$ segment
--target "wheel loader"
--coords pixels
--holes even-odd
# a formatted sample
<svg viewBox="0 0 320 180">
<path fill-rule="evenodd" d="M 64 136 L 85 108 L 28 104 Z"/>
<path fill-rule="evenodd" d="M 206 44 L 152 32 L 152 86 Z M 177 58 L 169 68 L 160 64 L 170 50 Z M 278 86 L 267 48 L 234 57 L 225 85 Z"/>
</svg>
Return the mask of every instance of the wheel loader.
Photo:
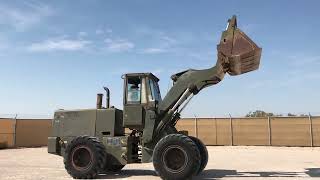
<svg viewBox="0 0 320 180">
<path fill-rule="evenodd" d="M 55 112 L 52 124 L 52 132 L 48 140 L 48 153 L 63 156 L 66 171 L 74 178 L 95 178 L 101 173 L 114 173 L 120 171 L 126 164 L 135 163 L 153 163 L 156 173 L 163 179 L 189 179 L 201 173 L 204 169 L 208 161 L 208 153 L 205 145 L 198 138 L 189 136 L 186 131 L 178 131 L 175 126 L 180 117 L 181 112 L 191 99 L 195 95 L 205 88 L 220 82 L 226 73 L 232 76 L 243 74 L 258 69 L 262 50 L 243 32 L 237 26 L 236 16 L 233 16 L 228 22 L 226 30 L 222 32 L 221 40 L 217 47 L 217 62 L 212 68 L 200 70 L 190 69 L 171 75 L 173 85 L 162 100 L 158 84 L 159 79 L 153 73 L 136 73 L 124 74 L 122 78 L 124 82 L 123 99 L 123 110 L 110 106 L 110 91 L 106 86 L 106 106 L 103 108 L 103 94 L 98 94 L 96 108 L 92 109 L 68 110 L 59 110 Z"/>
</svg>

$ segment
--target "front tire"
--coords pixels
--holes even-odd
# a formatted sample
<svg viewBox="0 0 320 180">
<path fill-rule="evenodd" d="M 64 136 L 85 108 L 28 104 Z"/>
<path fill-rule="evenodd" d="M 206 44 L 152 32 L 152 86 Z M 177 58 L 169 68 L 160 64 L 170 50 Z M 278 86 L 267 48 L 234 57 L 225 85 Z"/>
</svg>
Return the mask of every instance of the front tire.
<svg viewBox="0 0 320 180">
<path fill-rule="evenodd" d="M 203 142 L 199 139 L 195 137 L 191 136 L 189 136 L 190 140 L 191 138 L 197 146 L 199 150 L 201 158 L 201 162 L 200 167 L 197 173 L 197 175 L 201 173 L 205 168 L 208 162 L 208 152 L 206 147 Z"/>
<path fill-rule="evenodd" d="M 99 172 L 103 170 L 106 163 L 106 153 L 104 145 L 95 137 L 84 136 L 80 136 L 73 139 L 67 147 L 65 151 L 64 162 L 66 171 L 74 178 L 81 179 L 89 179 L 96 178 Z"/>
<path fill-rule="evenodd" d="M 157 173 L 162 179 L 175 180 L 183 180 L 191 177 L 194 175 L 196 175 L 200 167 L 201 160 L 200 157 L 200 153 L 196 144 L 187 136 L 180 134 L 170 134 L 161 139 L 157 144 L 154 149 L 153 156 L 153 164 L 155 169 Z"/>
</svg>

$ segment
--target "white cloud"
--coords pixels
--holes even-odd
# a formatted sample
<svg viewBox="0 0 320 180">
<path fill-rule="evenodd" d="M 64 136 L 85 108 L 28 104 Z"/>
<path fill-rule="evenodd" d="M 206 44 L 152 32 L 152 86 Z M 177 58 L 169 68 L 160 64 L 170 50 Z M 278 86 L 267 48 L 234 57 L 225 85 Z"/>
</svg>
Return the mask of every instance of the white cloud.
<svg viewBox="0 0 320 180">
<path fill-rule="evenodd" d="M 108 28 L 104 31 L 107 33 L 112 33 L 113 32 L 112 29 Z"/>
<path fill-rule="evenodd" d="M 6 49 L 8 46 L 7 42 L 1 35 L 0 37 L 0 50 Z"/>
<path fill-rule="evenodd" d="M 320 73 L 318 72 L 310 72 L 306 74 L 305 73 L 305 77 L 308 79 L 313 80 L 319 80 L 320 78 Z"/>
<path fill-rule="evenodd" d="M 32 52 L 40 52 L 59 51 L 59 50 L 66 51 L 74 51 L 84 49 L 87 45 L 91 43 L 90 41 L 82 40 L 63 39 L 49 39 L 42 42 L 39 42 L 31 44 L 27 49 Z"/>
<path fill-rule="evenodd" d="M 11 40 L 10 42 L 7 37 L 5 35 L 0 33 L 0 56 L 2 56 L 6 55 L 9 51 L 9 50 L 13 50 L 15 48 L 10 48 L 11 44 Z"/>
<path fill-rule="evenodd" d="M 83 37 L 88 35 L 88 33 L 83 31 L 82 31 L 78 33 L 78 36 Z"/>
<path fill-rule="evenodd" d="M 147 36 L 148 37 L 149 45 L 148 45 L 137 53 L 146 54 L 157 54 L 174 52 L 177 48 L 178 40 L 169 36 L 165 32 L 157 30 L 145 28 L 146 29 L 140 29 L 139 33 L 143 34 L 144 38 Z"/>
<path fill-rule="evenodd" d="M 158 48 L 147 48 L 145 49 L 144 49 L 140 52 L 143 54 L 158 54 L 163 53 L 168 51 L 166 49 Z"/>
<path fill-rule="evenodd" d="M 4 4 L 0 5 L 0 24 L 15 28 L 16 30 L 21 31 L 22 31 L 35 25 L 36 24 L 40 23 L 43 19 L 53 14 L 53 12 L 52 8 L 47 5 L 40 3 L 29 3 L 25 2 L 19 4 L 19 7 L 13 7 L 4 5 Z"/>
<path fill-rule="evenodd" d="M 105 34 L 105 33 L 109 34 L 113 32 L 114 31 L 110 28 L 106 28 L 108 29 L 97 29 L 95 33 L 98 35 Z"/>
<path fill-rule="evenodd" d="M 174 44 L 178 42 L 177 40 L 168 36 L 163 36 L 159 39 L 161 39 L 165 41 L 170 44 Z"/>
<path fill-rule="evenodd" d="M 114 40 L 114 39 L 107 38 L 106 40 L 105 38 L 105 42 L 107 45 L 107 50 L 109 50 L 111 52 L 123 52 L 128 51 L 134 48 L 135 46 L 135 44 L 125 39 L 118 39 Z"/>
<path fill-rule="evenodd" d="M 317 55 L 313 56 L 302 54 L 304 55 L 293 55 L 289 56 L 289 60 L 291 61 L 292 65 L 300 67 L 301 66 L 305 66 L 316 65 L 320 64 L 320 55 Z"/>
<path fill-rule="evenodd" d="M 99 29 L 97 29 L 95 33 L 98 35 L 103 34 L 105 32 L 103 30 Z"/>
<path fill-rule="evenodd" d="M 158 76 L 164 72 L 164 69 L 156 69 L 150 72 L 152 72 L 152 73 Z"/>
</svg>

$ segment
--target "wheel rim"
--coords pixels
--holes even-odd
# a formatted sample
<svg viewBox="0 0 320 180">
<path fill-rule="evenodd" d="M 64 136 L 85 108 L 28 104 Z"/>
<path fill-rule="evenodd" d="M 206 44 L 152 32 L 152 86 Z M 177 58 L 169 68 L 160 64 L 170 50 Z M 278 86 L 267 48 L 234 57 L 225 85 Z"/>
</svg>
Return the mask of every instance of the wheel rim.
<svg viewBox="0 0 320 180">
<path fill-rule="evenodd" d="M 75 147 L 72 152 L 71 161 L 72 159 L 72 164 L 74 168 L 81 171 L 89 169 L 91 167 L 93 160 L 92 151 L 86 146 L 82 145 L 82 146 Z"/>
<path fill-rule="evenodd" d="M 166 170 L 173 173 L 178 173 L 184 170 L 187 165 L 188 161 L 188 157 L 186 151 L 181 147 L 177 145 L 172 145 L 174 146 L 170 146 L 165 149 L 162 157 L 162 161 Z"/>
</svg>

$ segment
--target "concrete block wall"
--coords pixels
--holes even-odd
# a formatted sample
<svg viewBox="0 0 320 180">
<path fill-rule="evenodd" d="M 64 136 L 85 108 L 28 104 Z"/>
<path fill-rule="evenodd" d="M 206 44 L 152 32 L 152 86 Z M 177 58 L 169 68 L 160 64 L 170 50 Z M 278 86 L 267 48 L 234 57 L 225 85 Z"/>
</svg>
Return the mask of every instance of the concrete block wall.
<svg viewBox="0 0 320 180">
<path fill-rule="evenodd" d="M 190 136 L 194 136 L 199 138 L 207 145 L 234 145 L 245 146 L 249 145 L 260 146 L 320 146 L 320 117 L 286 117 L 242 118 L 186 118 L 179 120 L 176 126 L 178 130 L 187 130 Z M 51 131 L 52 119 L 0 119 L 0 148 L 13 147 L 26 147 L 47 146 L 47 138 Z M 127 128 L 125 132 L 129 133 L 130 132 Z"/>
</svg>

